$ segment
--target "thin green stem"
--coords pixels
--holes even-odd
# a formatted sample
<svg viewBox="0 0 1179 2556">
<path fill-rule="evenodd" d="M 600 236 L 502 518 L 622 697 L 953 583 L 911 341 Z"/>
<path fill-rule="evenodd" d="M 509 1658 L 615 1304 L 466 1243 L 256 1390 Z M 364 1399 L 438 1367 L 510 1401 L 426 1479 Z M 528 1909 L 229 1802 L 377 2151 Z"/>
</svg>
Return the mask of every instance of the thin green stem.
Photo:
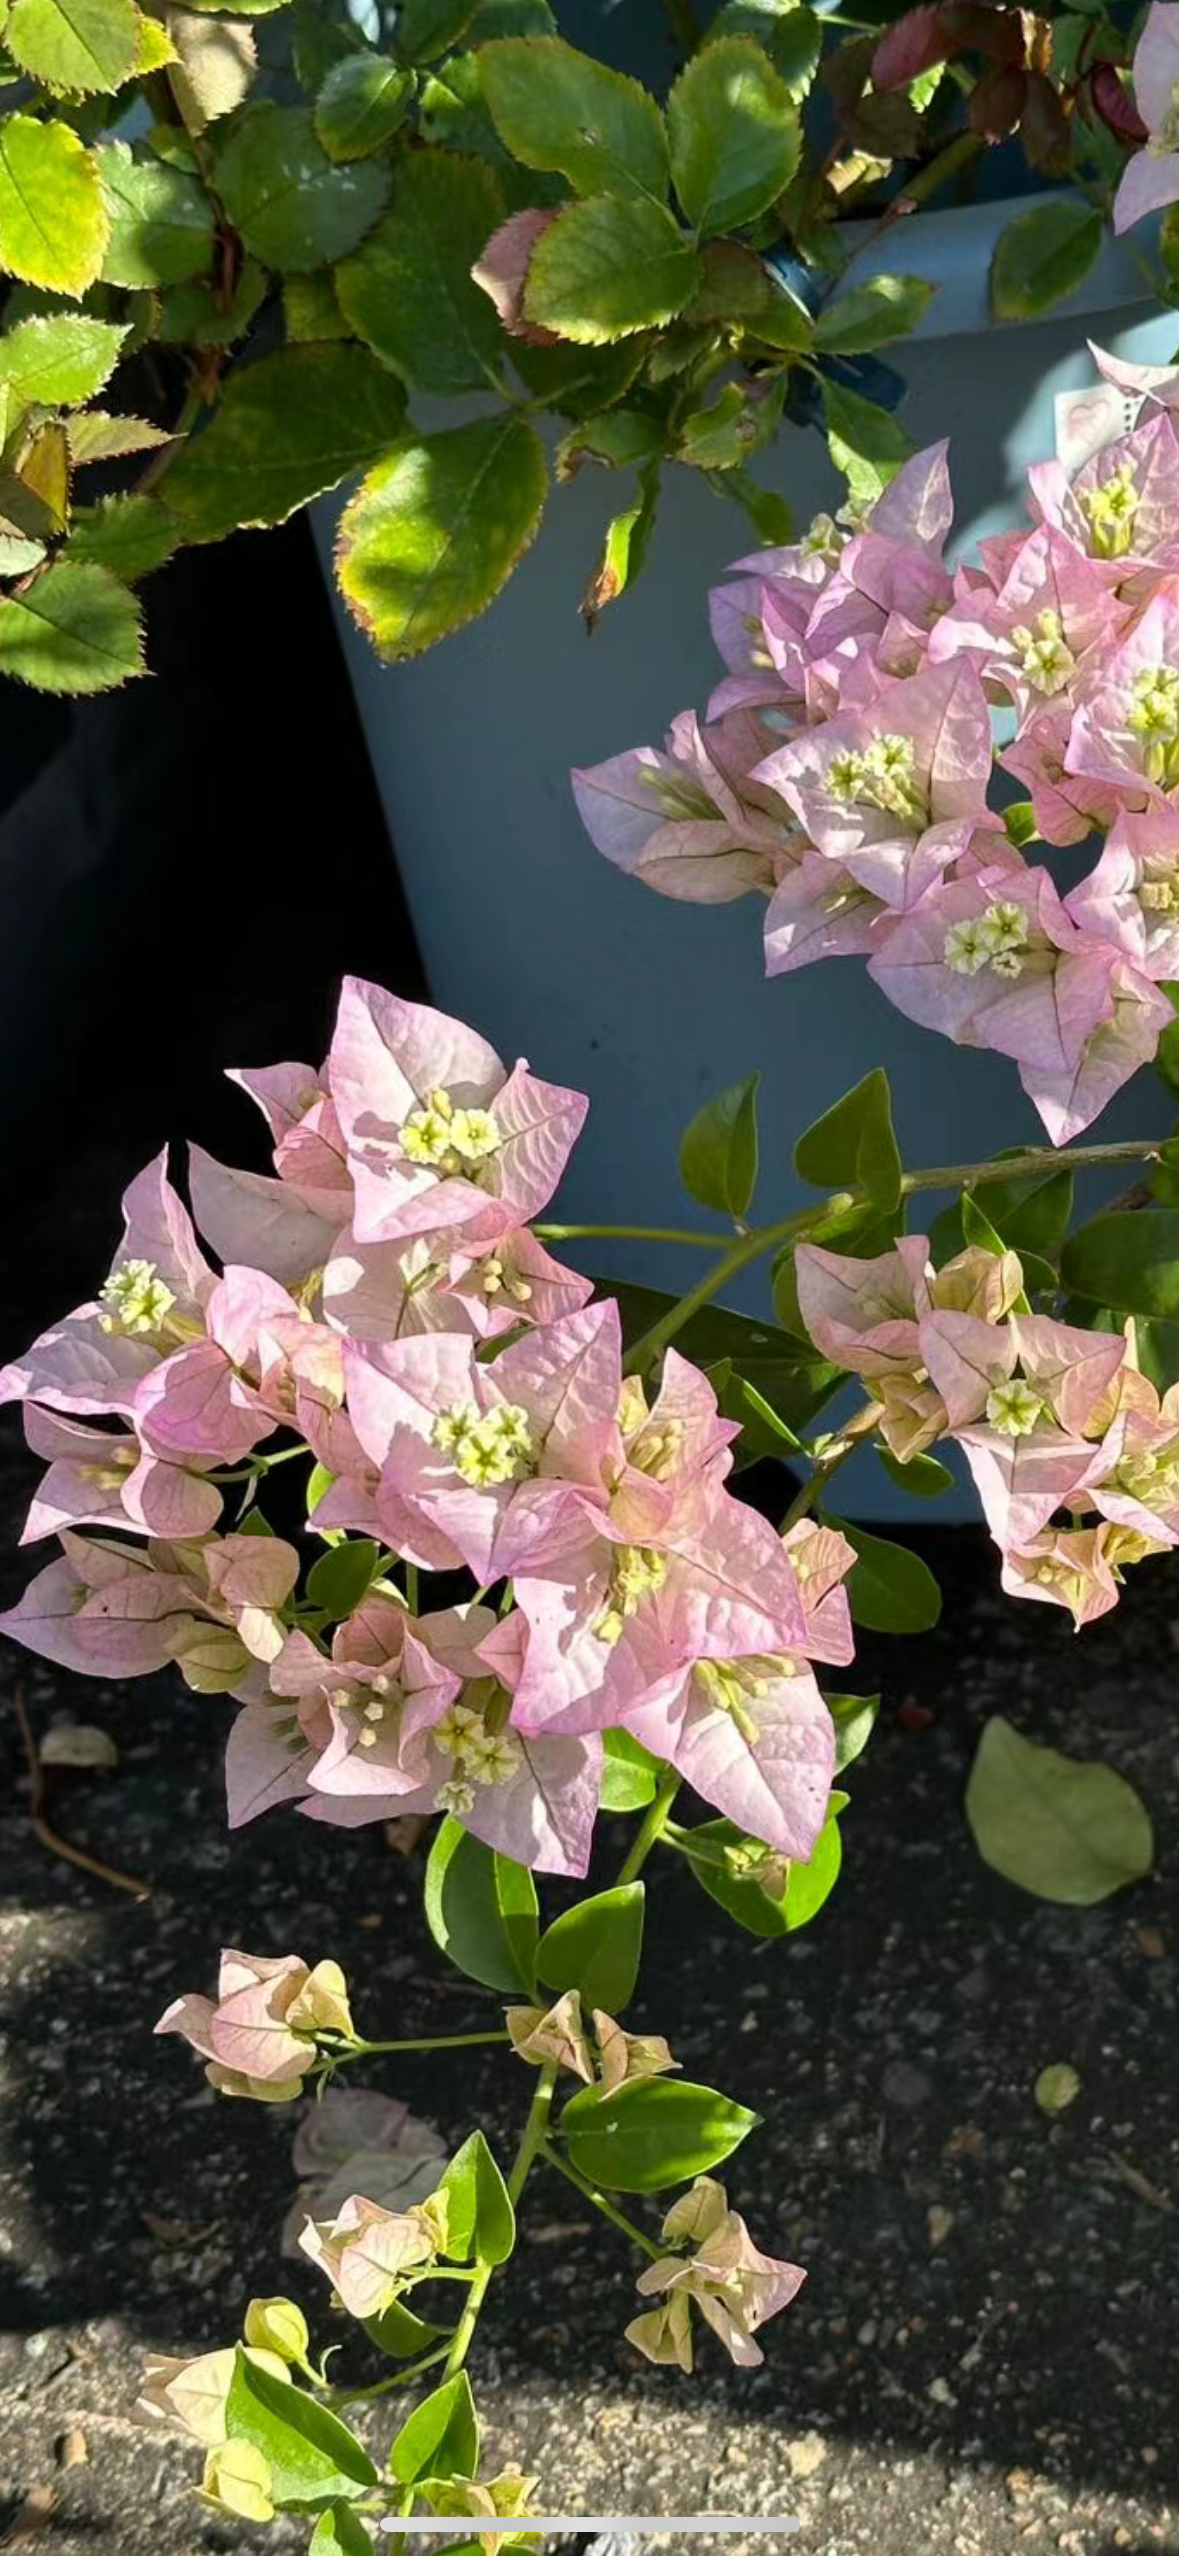
<svg viewBox="0 0 1179 2556">
<path fill-rule="evenodd" d="M 542 2068 L 524 2125 L 516 2155 L 508 2179 L 508 2194 L 514 2206 L 517 2202 L 546 2135 L 557 2074 L 556 2062 L 548 2061 Z M 447 2351 L 445 2376 L 452 2376 L 464 2363 L 495 2267 L 484 2263 L 478 2269 L 461 2316 Z"/>
<path fill-rule="evenodd" d="M 637 1877 L 655 1844 L 660 1840 L 682 1780 L 674 1768 L 664 1766 L 656 1792 L 618 1874 L 618 1885 L 625 1885 Z"/>
<path fill-rule="evenodd" d="M 771 1226 L 754 1229 L 714 1263 L 701 1279 L 633 1344 L 626 1361 L 627 1373 L 641 1372 L 701 1308 L 713 1299 L 731 1277 L 785 1242 L 800 1238 L 830 1218 L 871 1202 L 865 1189 L 848 1189 L 831 1195 Z M 1154 1139 L 1062 1149 L 1042 1147 L 979 1162 L 933 1166 L 902 1175 L 903 1196 L 936 1189 L 968 1188 L 1030 1176 L 1042 1171 L 1099 1169 L 1125 1161 L 1142 1161 L 1158 1156 L 1163 1139 Z"/>
<path fill-rule="evenodd" d="M 458 2048 L 506 2042 L 509 2038 L 505 2030 L 484 2030 L 461 2034 L 380 2041 L 358 2040 L 338 2055 L 342 2058 Z"/>
<path fill-rule="evenodd" d="M 881 1415 L 881 1405 L 869 1400 L 853 1417 L 816 1460 L 813 1471 L 797 1492 L 783 1518 L 780 1532 L 784 1534 L 809 1512 L 830 1479 L 855 1451 L 864 1438 L 870 1435 Z"/>
<path fill-rule="evenodd" d="M 419 1610 L 419 1576 L 417 1566 L 407 1561 L 404 1566 L 406 1583 L 405 1596 L 408 1609 L 415 1616 Z"/>
<path fill-rule="evenodd" d="M 421 2375 L 447 2358 L 451 2342 L 447 2340 L 393 2376 L 365 2387 L 336 2394 L 335 2405 L 340 2407 L 379 2398 L 397 2389 L 411 2384 Z"/>
<path fill-rule="evenodd" d="M 563 1224 L 545 1223 L 534 1226 L 534 1231 L 542 1240 L 563 1242 L 582 1239 L 631 1239 L 697 1247 L 710 1250 L 725 1251 L 730 1237 L 724 1234 L 711 1234 L 692 1229 L 614 1224 Z"/>
<path fill-rule="evenodd" d="M 546 2139 L 541 2145 L 539 2153 L 542 2160 L 556 2169 L 607 2219 L 632 2243 L 653 2259 L 659 2258 L 664 2250 L 623 2214 L 607 2197 Z"/>
</svg>

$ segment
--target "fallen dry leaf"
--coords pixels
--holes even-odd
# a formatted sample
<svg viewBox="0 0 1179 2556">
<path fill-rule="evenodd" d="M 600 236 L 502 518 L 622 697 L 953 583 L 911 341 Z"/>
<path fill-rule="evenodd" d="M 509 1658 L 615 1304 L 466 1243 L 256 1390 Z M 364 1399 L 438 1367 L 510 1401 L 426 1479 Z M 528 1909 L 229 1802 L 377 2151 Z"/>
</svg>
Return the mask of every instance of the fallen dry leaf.
<svg viewBox="0 0 1179 2556">
<path fill-rule="evenodd" d="M 64 2469 L 72 2469 L 88 2463 L 89 2453 L 86 2435 L 80 2427 L 73 2427 L 60 2437 L 56 2446 L 58 2465 Z"/>
<path fill-rule="evenodd" d="M 50 2527 L 57 2502 L 56 2490 L 50 2485 L 43 2485 L 32 2489 L 26 2494 L 2 2543 L 6 2547 L 22 2544 L 39 2537 Z"/>
<path fill-rule="evenodd" d="M 49 1728 L 40 1744 L 39 1757 L 41 1766 L 112 1769 L 118 1766 L 118 1749 L 108 1733 L 96 1725 L 61 1723 Z"/>
</svg>

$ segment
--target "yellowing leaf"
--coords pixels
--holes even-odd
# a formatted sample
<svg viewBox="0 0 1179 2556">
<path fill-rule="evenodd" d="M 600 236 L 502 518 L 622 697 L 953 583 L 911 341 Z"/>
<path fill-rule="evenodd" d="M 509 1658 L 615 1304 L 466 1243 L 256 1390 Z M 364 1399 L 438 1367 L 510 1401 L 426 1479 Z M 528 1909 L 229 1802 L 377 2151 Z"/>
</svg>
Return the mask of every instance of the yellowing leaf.
<svg viewBox="0 0 1179 2556">
<path fill-rule="evenodd" d="M 339 585 L 355 617 L 385 659 L 411 658 L 482 612 L 499 591 L 537 530 L 544 502 L 548 470 L 539 438 L 526 420 L 513 411 L 431 436 L 405 435 L 361 485 L 342 517 L 336 562 Z"/>
<path fill-rule="evenodd" d="M 136 70 L 139 41 L 139 19 L 133 0 L 14 0 L 4 24 L 4 45 L 24 71 L 44 86 L 80 94 L 116 91 Z"/>
<path fill-rule="evenodd" d="M 96 159 L 67 125 L 15 114 L 0 120 L 0 268 L 29 283 L 77 300 L 99 276 L 109 228 Z"/>
</svg>

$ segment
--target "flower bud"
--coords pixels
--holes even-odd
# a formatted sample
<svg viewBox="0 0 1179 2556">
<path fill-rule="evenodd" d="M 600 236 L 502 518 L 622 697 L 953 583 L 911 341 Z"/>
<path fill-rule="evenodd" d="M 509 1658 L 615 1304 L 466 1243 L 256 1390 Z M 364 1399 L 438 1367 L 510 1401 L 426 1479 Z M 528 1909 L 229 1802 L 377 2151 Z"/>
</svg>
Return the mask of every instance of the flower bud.
<svg viewBox="0 0 1179 2556">
<path fill-rule="evenodd" d="M 297 2364 L 306 2361 L 311 2339 L 306 2319 L 298 2304 L 279 2295 L 275 2298 L 250 2300 L 243 2325 L 246 2344 L 273 2352 L 285 2363 Z"/>
<path fill-rule="evenodd" d="M 264 2522 L 274 2517 L 275 2507 L 272 2497 L 273 2478 L 267 2460 L 253 2444 L 243 2440 L 232 2440 L 211 2451 L 206 2461 L 201 2490 L 204 2499 L 216 2506 L 248 2520 Z"/>
</svg>

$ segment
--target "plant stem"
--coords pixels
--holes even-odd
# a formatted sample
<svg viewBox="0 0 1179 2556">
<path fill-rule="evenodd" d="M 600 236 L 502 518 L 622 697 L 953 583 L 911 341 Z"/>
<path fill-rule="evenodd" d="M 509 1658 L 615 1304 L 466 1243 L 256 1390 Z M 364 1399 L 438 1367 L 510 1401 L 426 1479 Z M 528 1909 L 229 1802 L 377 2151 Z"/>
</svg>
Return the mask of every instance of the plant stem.
<svg viewBox="0 0 1179 2556">
<path fill-rule="evenodd" d="M 590 2202 L 635 2245 L 653 2259 L 659 2258 L 664 2250 L 633 2223 L 547 2139 L 542 2142 L 539 2153 L 542 2161 L 554 2167 Z"/>
<path fill-rule="evenodd" d="M 625 1362 L 627 1373 L 640 1372 L 706 1303 L 714 1298 L 729 1279 L 769 1251 L 805 1233 L 834 1216 L 870 1202 L 864 1189 L 839 1191 L 773 1225 L 753 1230 L 713 1263 L 705 1275 L 634 1343 Z M 980 1162 L 934 1166 L 902 1175 L 902 1195 L 944 1188 L 969 1188 L 1059 1169 L 1084 1170 L 1157 1157 L 1164 1139 L 1154 1139 L 1062 1149 L 1043 1147 Z"/>
<path fill-rule="evenodd" d="M 532 1230 L 544 1241 L 566 1241 L 582 1239 L 614 1238 L 659 1241 L 671 1244 L 694 1246 L 723 1252 L 728 1246 L 728 1235 L 708 1234 L 698 1230 L 613 1224 L 561 1224 L 545 1223 L 536 1225 Z"/>
<path fill-rule="evenodd" d="M 700 39 L 700 31 L 692 0 L 665 0 L 666 12 L 673 35 L 682 48 L 685 56 L 690 57 L 697 49 Z"/>
<path fill-rule="evenodd" d="M 873 1430 L 881 1414 L 881 1405 L 870 1400 L 856 1413 L 837 1437 L 816 1460 L 813 1471 L 801 1487 L 785 1513 L 780 1532 L 784 1534 L 806 1515 L 830 1478 L 855 1450 L 856 1446 Z"/>
<path fill-rule="evenodd" d="M 508 2180 L 508 2192 L 513 2205 L 517 2202 L 546 2135 L 557 2072 L 556 2062 L 548 2061 L 542 2068 Z M 480 2266 L 471 2285 L 466 2303 L 447 2352 L 445 2376 L 450 2377 L 463 2365 L 495 2267 L 486 2263 Z"/>
<path fill-rule="evenodd" d="M 457 2048 L 506 2042 L 509 2038 L 505 2030 L 484 2030 L 474 2032 L 443 2036 L 379 2041 L 358 2040 L 346 2051 L 339 2054 L 341 2058 Z"/>
<path fill-rule="evenodd" d="M 637 1877 L 651 1850 L 661 1837 L 680 1786 L 680 1778 L 674 1768 L 665 1765 L 656 1791 L 618 1875 L 618 1885 L 625 1885 Z"/>
<path fill-rule="evenodd" d="M 413 2383 L 420 2375 L 446 2358 L 450 2349 L 449 2339 L 418 2359 L 410 2366 L 386 2379 L 358 2389 L 337 2394 L 335 2400 L 338 2407 L 362 2402 L 381 2397 L 396 2389 Z"/>
</svg>

